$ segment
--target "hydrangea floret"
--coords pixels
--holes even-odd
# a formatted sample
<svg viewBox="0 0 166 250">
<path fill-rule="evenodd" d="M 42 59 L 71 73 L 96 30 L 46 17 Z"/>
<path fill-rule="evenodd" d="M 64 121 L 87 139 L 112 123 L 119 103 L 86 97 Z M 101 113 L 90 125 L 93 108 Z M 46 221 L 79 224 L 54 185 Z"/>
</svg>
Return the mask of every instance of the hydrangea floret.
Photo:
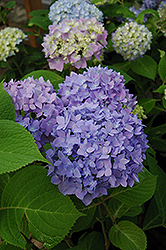
<svg viewBox="0 0 166 250">
<path fill-rule="evenodd" d="M 42 45 L 44 47 L 43 51 L 45 52 L 45 57 L 48 58 L 49 66 L 51 69 L 55 69 L 59 71 L 62 71 L 65 64 L 69 63 L 77 68 L 86 68 L 87 64 L 86 61 L 92 59 L 90 58 L 94 55 L 99 61 L 102 54 L 102 48 L 106 47 L 107 41 L 106 42 L 107 35 L 107 31 L 104 29 L 103 24 L 97 21 L 96 18 L 88 19 L 81 18 L 79 19 L 73 19 L 71 20 L 65 19 L 57 25 L 49 25 L 49 34 L 45 35 Z"/>
<path fill-rule="evenodd" d="M 143 107 L 137 104 L 133 111 L 132 112 L 133 114 L 137 114 L 137 118 L 141 120 L 144 119 L 148 118 L 147 117 L 144 113 L 144 111 Z"/>
<path fill-rule="evenodd" d="M 142 170 L 142 163 L 145 158 L 145 152 L 148 146 L 146 136 L 143 131 L 142 121 L 135 116 L 132 112 L 136 104 L 136 98 L 129 94 L 129 90 L 125 88 L 123 76 L 111 69 L 99 67 L 90 68 L 82 74 L 77 74 L 73 72 L 67 77 L 63 84 L 59 84 L 59 89 L 58 94 L 60 95 L 64 105 L 63 111 L 58 114 L 56 118 L 57 123 L 54 125 L 52 134 L 55 139 L 51 142 L 52 148 L 46 152 L 47 158 L 53 165 L 48 165 L 48 174 L 51 178 L 51 182 L 58 185 L 60 192 L 66 195 L 74 194 L 83 201 L 85 205 L 89 205 L 94 198 L 107 194 L 107 189 L 120 186 L 126 187 L 128 184 L 131 188 L 135 182 L 139 181 L 137 174 Z"/>
<path fill-rule="evenodd" d="M 82 18 L 86 19 L 95 17 L 99 22 L 102 22 L 103 20 L 103 14 L 93 3 L 92 5 L 90 1 L 74 0 L 58 0 L 51 5 L 49 15 L 48 15 L 51 22 L 52 20 L 53 24 L 54 25 L 55 25 L 65 19 L 72 19 L 76 18 L 78 19 L 82 17 Z"/>
<path fill-rule="evenodd" d="M 8 57 L 15 55 L 15 53 L 19 51 L 19 48 L 16 46 L 19 45 L 22 41 L 22 40 L 26 38 L 27 36 L 23 31 L 17 28 L 13 27 L 6 27 L 0 31 L 0 61 L 6 61 Z"/>
<path fill-rule="evenodd" d="M 112 40 L 115 51 L 123 56 L 124 60 L 128 60 L 131 61 L 143 56 L 150 47 L 152 39 L 152 33 L 144 26 L 146 25 L 137 24 L 136 22 L 132 21 L 133 22 L 128 22 L 123 25 L 125 26 L 118 27 L 118 29 L 113 33 L 112 34 Z"/>
<path fill-rule="evenodd" d="M 43 149 L 44 145 L 52 140 L 51 131 L 52 133 L 53 126 L 56 122 L 56 118 L 60 111 L 64 107 L 60 99 L 54 90 L 52 85 L 49 80 L 45 81 L 41 76 L 39 79 L 33 79 L 33 77 L 28 77 L 27 79 L 18 81 L 10 80 L 9 83 L 4 82 L 3 85 L 6 90 L 11 97 L 15 107 L 16 117 L 16 121 L 21 125 L 31 132 L 35 139 L 37 145 L 39 149 Z"/>
<path fill-rule="evenodd" d="M 156 25 L 161 32 L 162 32 L 165 37 L 166 37 L 166 27 L 165 23 L 166 19 L 166 1 L 162 1 L 159 6 L 157 10 L 158 14 L 159 14 L 160 18 L 158 21 L 157 23 L 156 21 Z"/>
<path fill-rule="evenodd" d="M 166 1 L 162 1 L 159 6 L 157 10 L 158 14 L 159 14 L 160 18 L 165 19 L 166 19 Z"/>
</svg>

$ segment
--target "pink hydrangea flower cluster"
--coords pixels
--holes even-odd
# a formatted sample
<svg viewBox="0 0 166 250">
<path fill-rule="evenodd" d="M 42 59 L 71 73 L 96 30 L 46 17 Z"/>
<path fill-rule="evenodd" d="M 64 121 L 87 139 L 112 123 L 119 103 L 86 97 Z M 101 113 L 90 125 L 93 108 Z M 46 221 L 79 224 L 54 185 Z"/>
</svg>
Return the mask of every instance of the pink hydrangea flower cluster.
<svg viewBox="0 0 166 250">
<path fill-rule="evenodd" d="M 96 18 L 88 19 L 81 18 L 79 19 L 73 19 L 71 20 L 65 19 L 57 25 L 49 25 L 49 34 L 45 35 L 42 45 L 44 47 L 43 51 L 45 52 L 45 57 L 48 58 L 49 67 L 52 69 L 55 69 L 59 71 L 62 71 L 65 64 L 69 63 L 74 66 L 78 69 L 87 67 L 87 60 L 91 59 L 93 55 L 99 60 L 102 54 L 102 50 L 107 44 L 106 37 L 107 39 L 107 31 L 104 29 L 103 24 L 97 21 Z"/>
</svg>

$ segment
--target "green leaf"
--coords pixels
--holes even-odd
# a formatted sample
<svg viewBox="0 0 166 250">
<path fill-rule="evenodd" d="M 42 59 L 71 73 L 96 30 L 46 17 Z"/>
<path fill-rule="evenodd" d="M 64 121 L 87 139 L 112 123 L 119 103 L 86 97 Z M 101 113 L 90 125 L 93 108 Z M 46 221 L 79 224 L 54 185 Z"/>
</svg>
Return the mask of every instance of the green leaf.
<svg viewBox="0 0 166 250">
<path fill-rule="evenodd" d="M 142 229 L 137 226 L 133 223 L 129 221 L 122 221 L 117 224 L 111 228 L 109 232 L 109 236 L 111 243 L 117 247 L 118 247 L 123 250 L 145 250 L 146 248 L 147 243 L 146 236 Z"/>
<path fill-rule="evenodd" d="M 4 174 L 0 174 L 0 198 L 1 200 L 1 196 L 3 192 L 3 190 L 6 185 L 10 180 L 11 176 L 10 178 L 10 174 L 6 173 Z"/>
<path fill-rule="evenodd" d="M 118 9 L 116 13 L 119 14 L 123 14 L 124 17 L 127 18 L 135 19 L 136 16 L 135 13 L 134 13 L 131 11 L 126 7 L 122 7 Z"/>
<path fill-rule="evenodd" d="M 0 131 L 1 129 L 0 138 L 0 174 L 7 172 L 15 171 L 16 170 L 26 165 L 35 161 L 40 161 L 44 162 L 49 163 L 41 154 L 38 149 L 33 137 L 26 129 L 19 124 L 15 122 L 8 120 L 0 120 Z"/>
<path fill-rule="evenodd" d="M 160 18 L 158 12 L 152 9 L 146 9 L 144 10 L 138 14 L 138 15 L 135 21 L 139 23 L 143 23 L 144 15 L 147 14 L 151 14 L 155 15 L 158 19 Z"/>
<path fill-rule="evenodd" d="M 166 109 L 166 101 L 165 97 L 166 96 L 162 97 L 162 103 L 164 108 Z"/>
<path fill-rule="evenodd" d="M 16 117 L 14 104 L 12 102 L 11 98 L 4 88 L 2 82 L 0 84 L 0 120 L 6 120 L 4 119 L 10 120 L 14 120 L 15 122 Z"/>
<path fill-rule="evenodd" d="M 152 92 L 163 94 L 165 89 L 166 89 L 166 85 L 162 85 L 157 89 Z"/>
<path fill-rule="evenodd" d="M 127 73 L 120 69 L 116 67 L 112 66 L 108 66 L 108 69 L 112 69 L 116 71 L 117 73 L 121 72 L 119 73 L 124 76 L 125 84 L 132 80 L 135 80 L 127 74 Z"/>
<path fill-rule="evenodd" d="M 142 205 L 145 201 L 149 200 L 153 195 L 155 191 L 156 185 L 156 180 L 157 176 L 152 175 L 147 169 L 143 168 L 143 171 L 145 172 L 141 172 L 138 174 L 140 182 L 135 184 L 133 187 L 129 187 L 123 188 L 125 187 L 119 187 L 111 190 L 111 197 L 113 197 L 126 204 L 130 206 L 138 206 Z"/>
<path fill-rule="evenodd" d="M 165 152 L 166 152 L 166 139 L 163 139 L 157 136 L 153 136 L 149 138 L 150 142 L 154 148 L 158 150 L 158 151 Z"/>
<path fill-rule="evenodd" d="M 47 16 L 49 11 L 46 9 L 41 9 L 37 10 L 34 10 L 27 14 L 29 14 L 29 15 L 34 17 L 35 16 Z"/>
<path fill-rule="evenodd" d="M 92 208 L 90 208 L 84 205 L 82 201 L 77 198 L 77 197 L 74 196 L 71 198 L 75 205 L 78 210 L 79 211 L 85 214 L 83 215 L 85 216 L 79 217 L 77 221 L 73 227 L 71 231 L 72 233 L 74 232 L 78 232 L 82 230 L 84 230 L 90 227 L 92 223 L 90 222 L 93 222 L 94 216 L 96 212 L 96 206 L 95 206 Z M 90 204 L 93 205 L 93 204 L 94 203 Z"/>
<path fill-rule="evenodd" d="M 56 246 L 53 248 L 50 249 L 52 250 L 69 250 L 68 245 L 67 247 L 66 243 L 62 242 L 63 243 L 60 243 Z"/>
<path fill-rule="evenodd" d="M 24 65 L 28 65 L 32 63 L 36 63 L 42 61 L 44 62 L 46 60 L 43 53 L 38 51 L 34 51 L 36 52 L 33 52 L 33 54 L 27 55 L 24 57 L 23 63 Z"/>
<path fill-rule="evenodd" d="M 157 64 L 150 56 L 146 55 L 144 55 L 142 59 L 141 57 L 136 60 L 131 62 L 131 68 L 133 71 L 139 75 L 144 76 L 150 79 L 155 80 L 155 79 L 157 72 Z"/>
<path fill-rule="evenodd" d="M 162 226 L 163 220 L 161 215 L 159 214 L 158 207 L 157 207 L 155 199 L 153 198 L 148 207 L 147 212 L 146 212 L 144 221 L 143 230 L 148 230 L 153 228 Z"/>
<path fill-rule="evenodd" d="M 79 240 L 78 245 L 69 249 L 73 250 L 103 250 L 105 249 L 104 244 L 104 242 L 103 237 L 101 233 L 97 232 L 94 231 L 94 232 L 87 234 L 86 236 Z"/>
<path fill-rule="evenodd" d="M 45 81 L 49 80 L 53 86 L 55 88 L 53 89 L 58 89 L 58 87 L 59 89 L 58 84 L 63 82 L 64 80 L 64 78 L 63 78 L 57 74 L 51 71 L 43 70 L 36 70 L 38 71 L 34 71 L 24 76 L 22 79 L 23 80 L 29 77 L 32 77 L 32 75 L 34 79 L 38 79 L 42 76 Z"/>
<path fill-rule="evenodd" d="M 112 5 L 111 3 L 110 5 L 102 6 L 100 6 L 101 11 L 102 11 L 105 16 L 113 18 L 112 17 L 122 16 L 121 15 L 121 13 L 117 13 L 118 9 L 121 8 L 121 5 L 115 4 Z"/>
<path fill-rule="evenodd" d="M 142 208 L 138 206 L 139 207 L 133 207 L 125 204 L 118 200 L 114 198 L 111 198 L 108 203 L 108 206 L 114 218 L 120 218 L 124 215 L 125 216 L 130 216 L 132 217 L 137 215 L 141 213 L 142 209 Z"/>
<path fill-rule="evenodd" d="M 14 246 L 6 242 L 2 242 L 0 245 L 0 250 L 21 250 L 21 248 L 19 247 Z"/>
<path fill-rule="evenodd" d="M 35 16 L 31 18 L 28 23 L 28 26 L 31 26 L 36 25 L 45 30 L 47 30 L 49 25 L 51 25 L 51 23 L 49 19 L 47 18 L 43 18 L 43 16 Z"/>
<path fill-rule="evenodd" d="M 165 71 L 166 67 L 166 55 L 164 55 L 160 60 L 158 66 L 158 71 L 159 75 L 161 78 L 164 84 L 166 81 L 166 69 Z"/>
<path fill-rule="evenodd" d="M 145 114 L 148 114 L 154 107 L 156 103 L 156 99 L 150 98 L 145 98 L 140 100 L 139 101 L 139 105 L 141 105 L 145 111 Z"/>
<path fill-rule="evenodd" d="M 12 1 L 8 2 L 5 6 L 5 9 L 9 8 L 12 9 L 16 6 L 15 5 L 16 1 Z"/>
<path fill-rule="evenodd" d="M 149 167 L 150 171 L 154 174 L 158 176 L 157 179 L 157 183 L 154 197 L 158 208 L 159 214 L 162 216 L 163 224 L 166 224 L 166 175 L 164 171 L 159 167 L 156 160 L 151 155 L 147 154 L 147 160 Z"/>
<path fill-rule="evenodd" d="M 160 53 L 160 57 L 161 59 L 164 55 L 165 57 L 165 51 L 163 50 L 158 49 L 158 50 Z"/>
<path fill-rule="evenodd" d="M 22 169 L 15 174 L 5 188 L 1 199 L 0 220 L 0 234 L 3 239 L 11 244 L 25 249 L 25 241 L 20 232 L 20 223 L 24 215 L 26 216 L 29 226 L 30 231 L 35 239 L 41 242 L 44 242 L 44 247 L 49 249 L 62 241 L 73 225 L 78 217 L 83 216 L 75 207 L 68 196 L 65 196 L 59 192 L 58 187 L 52 184 L 49 177 L 47 175 L 47 170 L 40 166 L 29 166 Z"/>
</svg>

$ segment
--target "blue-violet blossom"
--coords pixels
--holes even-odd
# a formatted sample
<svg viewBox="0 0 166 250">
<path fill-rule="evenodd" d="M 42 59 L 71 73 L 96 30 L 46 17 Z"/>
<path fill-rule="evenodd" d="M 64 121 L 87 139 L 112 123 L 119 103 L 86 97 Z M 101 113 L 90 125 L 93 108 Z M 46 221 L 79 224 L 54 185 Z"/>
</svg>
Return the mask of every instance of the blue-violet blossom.
<svg viewBox="0 0 166 250">
<path fill-rule="evenodd" d="M 145 158 L 145 152 L 148 146 L 146 136 L 143 131 L 143 125 L 141 120 L 136 115 L 132 113 L 136 105 L 136 98 L 125 88 L 123 76 L 111 69 L 99 67 L 90 68 L 82 74 L 77 74 L 73 72 L 67 77 L 63 84 L 59 84 L 59 94 L 64 105 L 63 111 L 58 114 L 56 118 L 56 124 L 54 125 L 52 135 L 55 139 L 51 142 L 52 148 L 46 152 L 47 158 L 52 164 L 47 166 L 49 167 L 48 174 L 51 178 L 51 182 L 58 185 L 60 192 L 66 195 L 74 194 L 83 201 L 85 205 L 89 205 L 94 198 L 107 194 L 107 189 L 120 186 L 126 187 L 128 185 L 132 187 L 135 181 L 139 181 L 137 174 L 142 170 L 142 163 Z"/>
</svg>

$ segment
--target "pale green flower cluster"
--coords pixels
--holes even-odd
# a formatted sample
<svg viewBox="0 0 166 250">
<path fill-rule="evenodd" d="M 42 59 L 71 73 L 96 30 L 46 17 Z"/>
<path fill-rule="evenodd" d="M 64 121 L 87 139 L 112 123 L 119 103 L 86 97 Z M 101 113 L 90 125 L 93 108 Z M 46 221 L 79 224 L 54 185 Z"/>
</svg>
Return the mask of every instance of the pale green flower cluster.
<svg viewBox="0 0 166 250">
<path fill-rule="evenodd" d="M 128 60 L 130 61 L 135 60 L 145 54 L 148 49 L 149 51 L 152 38 L 152 33 L 144 26 L 146 25 L 137 24 L 137 23 L 133 21 L 134 22 L 129 22 L 125 23 L 125 25 L 118 28 L 112 35 L 112 40 L 115 51 L 123 56 L 124 60 Z"/>
<path fill-rule="evenodd" d="M 162 1 L 164 2 L 160 2 L 162 3 L 160 4 L 158 10 L 157 8 L 158 15 L 159 13 L 160 18 L 162 18 L 166 19 L 166 1 Z"/>
<path fill-rule="evenodd" d="M 19 50 L 17 46 L 17 45 L 21 43 L 23 39 L 24 39 L 28 36 L 26 35 L 25 35 L 23 31 L 17 28 L 13 27 L 6 27 L 0 31 L 0 61 L 6 61 L 7 58 L 13 55 L 15 55 L 15 52 L 18 52 Z"/>
<path fill-rule="evenodd" d="M 137 118 L 141 120 L 145 119 L 148 117 L 144 114 L 144 110 L 143 107 L 137 104 L 133 111 L 132 112 L 133 114 L 137 114 Z"/>
<path fill-rule="evenodd" d="M 160 22 L 158 22 L 158 26 L 161 31 L 166 38 L 166 27 L 165 23 L 166 17 L 166 1 L 164 1 L 159 5 L 159 9 L 158 7 L 157 11 L 160 17 Z"/>
</svg>

